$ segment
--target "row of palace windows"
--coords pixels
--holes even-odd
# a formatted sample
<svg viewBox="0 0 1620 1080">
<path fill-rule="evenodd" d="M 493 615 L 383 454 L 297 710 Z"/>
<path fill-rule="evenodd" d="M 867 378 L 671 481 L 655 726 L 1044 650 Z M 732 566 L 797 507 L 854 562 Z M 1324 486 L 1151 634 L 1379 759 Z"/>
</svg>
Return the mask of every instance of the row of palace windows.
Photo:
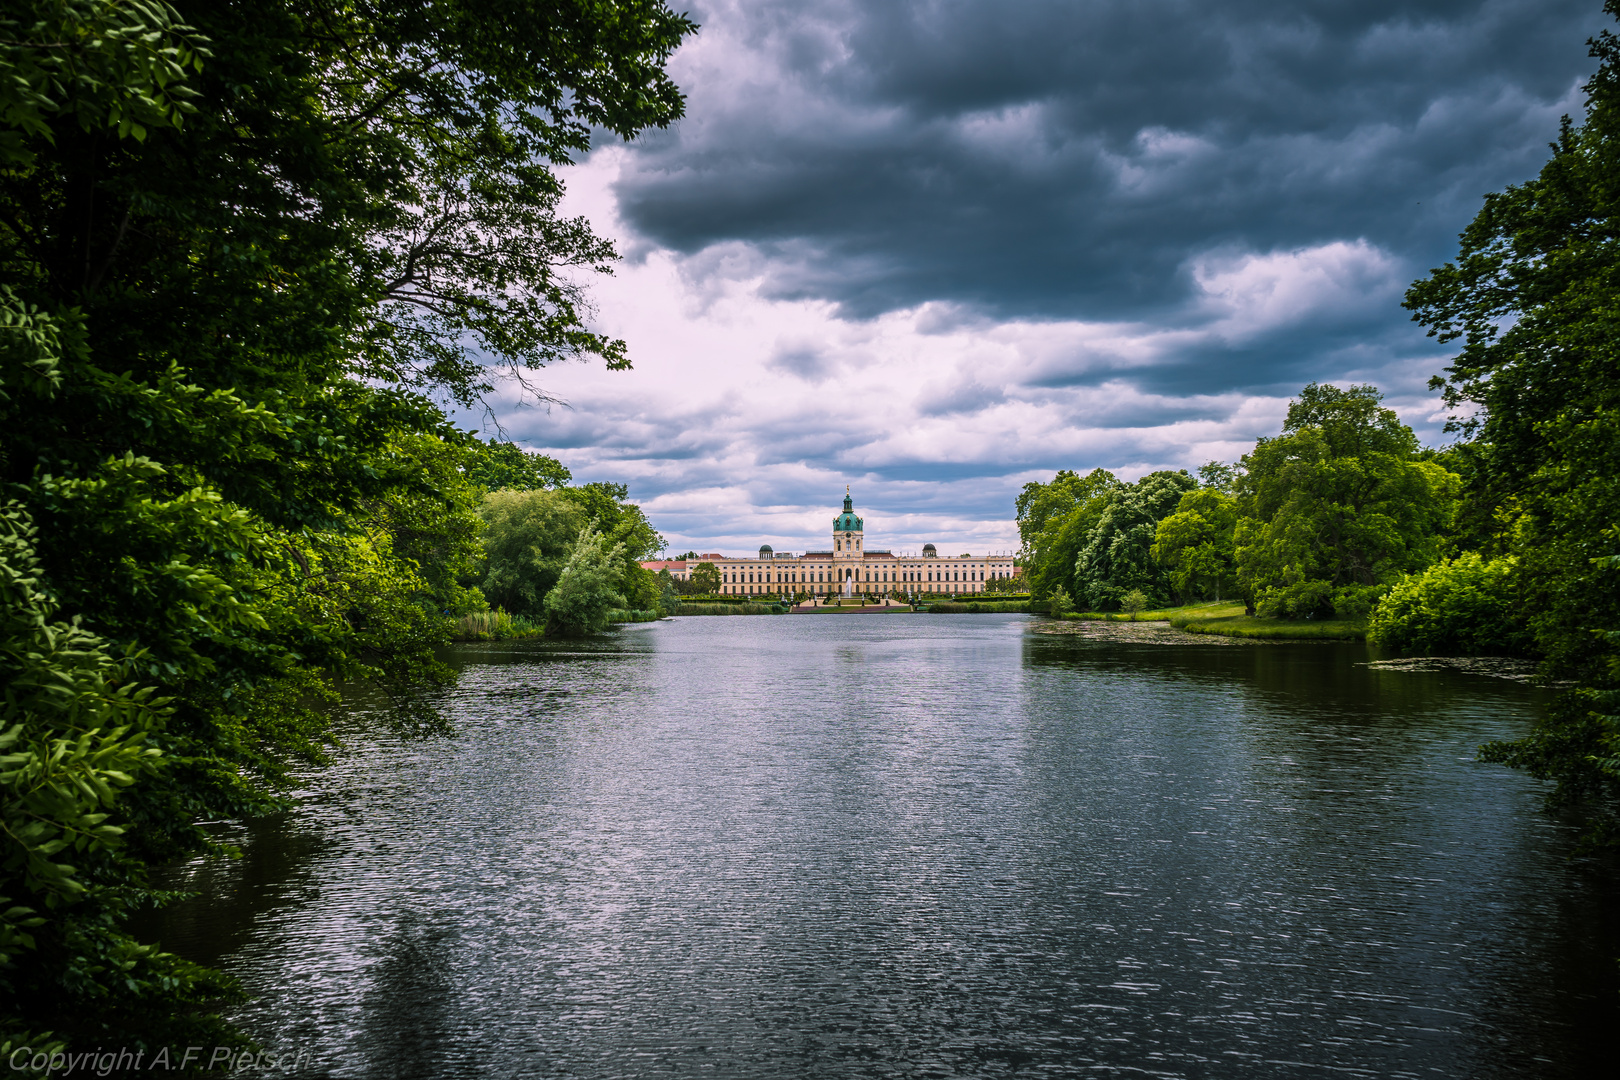
<svg viewBox="0 0 1620 1080">
<path fill-rule="evenodd" d="M 947 572 L 933 571 L 905 571 L 899 572 L 877 571 L 865 571 L 864 580 L 860 571 L 856 571 L 855 580 L 886 582 L 957 581 L 986 581 L 986 571 L 956 571 Z M 839 580 L 832 572 L 778 572 L 773 575 L 776 583 L 823 583 Z M 755 583 L 756 573 L 731 572 L 722 578 L 730 583 Z M 760 582 L 772 581 L 772 574 L 759 572 L 756 579 Z M 1006 579 L 1010 574 L 1003 572 L 991 572 L 989 579 Z"/>
</svg>

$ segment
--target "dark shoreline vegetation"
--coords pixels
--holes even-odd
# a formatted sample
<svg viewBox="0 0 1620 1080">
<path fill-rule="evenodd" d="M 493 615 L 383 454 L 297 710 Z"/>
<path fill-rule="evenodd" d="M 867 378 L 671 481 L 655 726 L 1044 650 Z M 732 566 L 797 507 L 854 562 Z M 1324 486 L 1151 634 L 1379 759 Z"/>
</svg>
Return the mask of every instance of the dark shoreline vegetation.
<svg viewBox="0 0 1620 1080">
<path fill-rule="evenodd" d="M 695 25 L 657 0 L 558 0 L 332 7 L 275 0 L 127 4 L 101 0 L 17 0 L 0 13 L 0 481 L 0 669 L 6 688 L 1 725 L 0 1052 L 250 1045 L 218 1015 L 240 993 L 232 980 L 133 937 L 130 916 L 173 900 L 151 884 L 154 867 L 231 851 L 204 824 L 282 812 L 299 769 L 328 760 L 339 686 L 366 685 L 409 724 L 453 674 L 434 654 L 452 636 L 577 636 L 678 611 L 751 612 L 694 596 L 638 565 L 664 545 L 622 484 L 575 484 L 563 464 L 456 427 L 445 409 L 477 407 L 501 384 L 544 401 L 534 373 L 563 360 L 629 367 L 627 344 L 592 331 L 580 280 L 619 257 L 585 220 L 560 218 L 556 167 L 580 158 L 597 131 L 627 138 L 679 119 L 685 103 L 663 67 Z M 1413 285 L 1406 306 L 1458 354 L 1437 385 L 1459 416 L 1455 446 L 1424 449 L 1370 388 L 1305 387 L 1281 431 L 1235 463 L 1123 482 L 1101 469 L 1028 486 L 1016 503 L 1032 611 L 1134 612 L 1237 596 L 1245 613 L 1183 620 L 1187 629 L 1243 631 L 1366 621 L 1368 638 L 1407 652 L 1533 655 L 1559 695 L 1531 737 L 1486 747 L 1486 756 L 1553 782 L 1550 802 L 1584 811 L 1592 843 L 1620 842 L 1620 588 L 1620 367 L 1616 351 L 1620 43 L 1604 33 L 1583 123 L 1567 125 L 1540 177 L 1486 199 L 1454 262 Z M 929 606 L 940 614 L 1026 601 L 953 598 Z"/>
<path fill-rule="evenodd" d="M 628 138 L 678 119 L 685 105 L 663 65 L 696 26 L 657 0 L 337 5 L 241 0 L 17 0 L 0 12 L 0 475 L 0 671 L 7 690 L 0 728 L 0 796 L 6 845 L 0 872 L 0 1052 L 249 1045 L 218 1013 L 240 993 L 231 980 L 133 938 L 129 917 L 171 899 L 150 885 L 152 869 L 201 855 L 231 854 L 201 823 L 268 815 L 288 806 L 296 770 L 328 759 L 337 687 L 367 684 L 409 722 L 452 673 L 434 657 L 462 617 L 503 608 L 506 632 L 587 633 L 658 604 L 657 583 L 635 563 L 661 543 L 622 486 L 576 485 L 559 464 L 456 428 L 444 407 L 476 407 L 500 384 L 543 399 L 535 373 L 561 360 L 629 367 L 627 345 L 591 330 L 581 282 L 618 258 L 585 220 L 559 217 L 556 167 L 581 157 L 595 132 Z"/>
</svg>

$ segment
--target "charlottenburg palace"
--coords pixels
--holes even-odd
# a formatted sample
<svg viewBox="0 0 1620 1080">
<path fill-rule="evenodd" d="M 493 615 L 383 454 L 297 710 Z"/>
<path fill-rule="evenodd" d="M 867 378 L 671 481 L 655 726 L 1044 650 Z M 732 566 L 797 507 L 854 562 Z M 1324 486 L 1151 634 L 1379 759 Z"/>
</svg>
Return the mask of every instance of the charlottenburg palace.
<svg viewBox="0 0 1620 1080">
<path fill-rule="evenodd" d="M 757 558 L 733 558 L 718 554 L 703 554 L 696 559 L 643 561 L 642 566 L 655 572 L 668 570 L 672 577 L 687 581 L 700 562 L 711 563 L 720 572 L 723 593 L 746 595 L 808 592 L 817 595 L 851 595 L 892 592 L 962 594 L 984 592 L 988 582 L 1020 576 L 1012 555 L 940 557 L 934 544 L 925 545 L 920 556 L 898 556 L 887 550 L 866 548 L 863 519 L 854 513 L 851 496 L 846 494 L 842 513 L 834 518 L 830 550 L 795 554 L 774 552 L 770 545 L 761 546 Z"/>
</svg>

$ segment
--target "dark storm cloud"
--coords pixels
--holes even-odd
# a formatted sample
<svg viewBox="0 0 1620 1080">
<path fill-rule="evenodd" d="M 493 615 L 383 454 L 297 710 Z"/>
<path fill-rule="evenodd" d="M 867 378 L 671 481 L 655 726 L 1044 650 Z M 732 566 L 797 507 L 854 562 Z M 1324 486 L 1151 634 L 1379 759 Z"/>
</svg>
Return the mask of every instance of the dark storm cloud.
<svg viewBox="0 0 1620 1080">
<path fill-rule="evenodd" d="M 949 300 L 993 317 L 1176 320 L 1197 291 L 1188 260 L 1210 250 L 1270 252 L 1363 237 L 1416 273 L 1446 257 L 1482 194 L 1535 173 L 1573 88 L 1592 69 L 1583 40 L 1607 23 L 1596 0 L 1281 3 L 1053 2 L 809 2 L 701 6 L 693 14 L 728 39 L 724 55 L 696 52 L 684 82 L 692 95 L 688 120 L 635 146 L 617 188 L 623 218 L 650 242 L 687 254 L 738 240 L 767 255 L 766 291 L 776 296 L 827 298 L 857 318 L 933 300 Z"/>
</svg>

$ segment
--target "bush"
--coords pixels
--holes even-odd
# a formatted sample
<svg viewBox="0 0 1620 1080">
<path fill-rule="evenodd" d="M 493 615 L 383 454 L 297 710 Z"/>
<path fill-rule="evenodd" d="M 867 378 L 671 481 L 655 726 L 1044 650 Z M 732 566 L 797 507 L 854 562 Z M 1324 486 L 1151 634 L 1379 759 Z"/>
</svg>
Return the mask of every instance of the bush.
<svg viewBox="0 0 1620 1080">
<path fill-rule="evenodd" d="M 1396 584 L 1372 612 L 1368 638 L 1373 644 L 1408 652 L 1473 655 L 1494 653 L 1523 654 L 1531 649 L 1531 637 L 1517 599 L 1515 586 L 1516 560 L 1507 557 L 1488 562 L 1476 553 L 1466 553 L 1452 560 L 1445 560 Z"/>
<path fill-rule="evenodd" d="M 1333 611 L 1332 602 L 1334 590 L 1330 582 L 1322 580 L 1305 580 L 1289 586 L 1278 586 L 1267 589 L 1260 596 L 1256 605 L 1256 613 L 1262 617 L 1275 618 L 1304 619 L 1328 617 Z"/>
<path fill-rule="evenodd" d="M 1052 617 L 1062 619 L 1073 607 L 1072 601 L 1065 589 L 1060 585 L 1054 589 L 1050 596 L 1048 606 L 1048 612 Z"/>
<path fill-rule="evenodd" d="M 1380 584 L 1342 587 L 1334 591 L 1332 603 L 1334 615 L 1341 619 L 1364 620 L 1380 601 L 1390 590 L 1390 586 Z"/>
</svg>

